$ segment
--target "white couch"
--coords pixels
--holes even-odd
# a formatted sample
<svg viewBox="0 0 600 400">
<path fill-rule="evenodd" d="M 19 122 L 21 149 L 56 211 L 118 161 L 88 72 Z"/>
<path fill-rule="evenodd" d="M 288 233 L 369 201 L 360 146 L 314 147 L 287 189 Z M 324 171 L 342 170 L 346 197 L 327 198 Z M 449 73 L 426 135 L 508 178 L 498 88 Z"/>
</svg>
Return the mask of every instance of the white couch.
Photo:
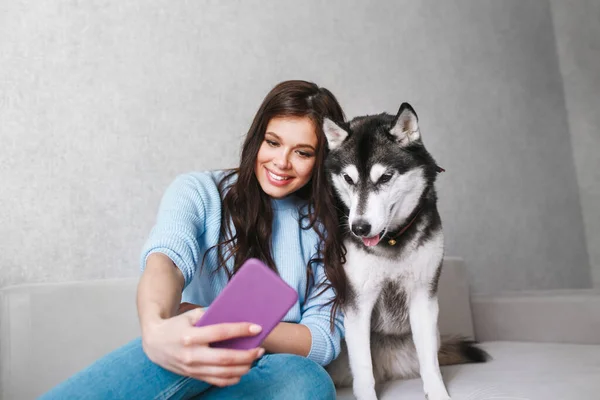
<svg viewBox="0 0 600 400">
<path fill-rule="evenodd" d="M 469 296 L 463 261 L 457 258 L 446 258 L 440 285 L 440 329 L 442 333 L 459 334 L 475 338 L 494 357 L 489 363 L 443 367 L 442 371 L 449 391 L 455 400 L 522 399 L 538 400 L 600 399 L 600 293 L 590 290 L 532 292 L 491 296 Z M 25 400 L 34 398 L 99 357 L 140 334 L 134 302 L 137 279 L 121 279 L 51 284 L 35 284 L 7 287 L 0 290 L 0 400 Z M 378 388 L 380 399 L 424 399 L 420 379 L 390 382 Z M 338 390 L 338 399 L 352 399 L 351 390 Z"/>
</svg>

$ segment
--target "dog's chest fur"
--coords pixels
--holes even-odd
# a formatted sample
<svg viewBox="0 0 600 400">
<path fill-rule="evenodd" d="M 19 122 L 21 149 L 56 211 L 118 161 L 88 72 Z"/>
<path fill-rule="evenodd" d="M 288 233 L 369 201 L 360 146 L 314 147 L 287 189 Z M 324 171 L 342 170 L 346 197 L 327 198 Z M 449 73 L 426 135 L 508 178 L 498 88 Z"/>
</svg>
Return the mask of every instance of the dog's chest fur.
<svg viewBox="0 0 600 400">
<path fill-rule="evenodd" d="M 409 326 L 407 300 L 407 290 L 395 281 L 389 280 L 382 283 L 381 292 L 372 312 L 371 321 L 371 331 L 386 334 L 402 335 L 410 332 Z"/>
<path fill-rule="evenodd" d="M 344 267 L 352 290 L 352 302 L 361 302 L 361 298 L 367 296 L 377 296 L 371 319 L 371 330 L 380 334 L 402 335 L 410 333 L 410 329 L 408 308 L 411 294 L 417 285 L 430 286 L 435 277 L 438 266 L 438 262 L 431 262 L 436 259 L 440 259 L 443 252 L 443 235 L 441 230 L 432 235 L 425 243 L 419 246 L 408 246 L 398 250 L 394 257 L 384 257 L 373 252 L 366 252 L 358 243 L 351 241 L 346 241 L 347 252 L 347 262 Z"/>
</svg>

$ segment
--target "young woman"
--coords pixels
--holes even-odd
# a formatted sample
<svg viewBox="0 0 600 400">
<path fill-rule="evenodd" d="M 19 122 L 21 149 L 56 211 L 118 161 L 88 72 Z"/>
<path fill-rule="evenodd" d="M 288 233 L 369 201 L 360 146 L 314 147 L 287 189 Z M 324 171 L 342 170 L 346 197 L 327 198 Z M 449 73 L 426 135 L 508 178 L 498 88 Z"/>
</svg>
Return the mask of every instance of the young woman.
<svg viewBox="0 0 600 400">
<path fill-rule="evenodd" d="M 111 353 L 47 393 L 42 399 L 189 399 L 251 398 L 262 399 L 335 399 L 335 389 L 323 367 L 337 357 L 343 332 L 342 317 L 333 307 L 335 291 L 344 289 L 340 274 L 344 253 L 337 231 L 338 220 L 331 190 L 323 170 L 326 142 L 321 126 L 324 116 L 343 123 L 344 114 L 335 97 L 326 89 L 306 81 L 285 81 L 272 89 L 258 110 L 244 142 L 239 169 L 183 174 L 169 186 L 161 202 L 156 223 L 142 252 L 141 262 L 143 271 L 138 287 L 137 304 L 142 334 L 140 338 Z M 198 306 L 209 306 L 242 264 L 250 257 L 261 259 L 299 293 L 298 301 L 265 340 L 261 348 L 246 351 L 211 348 L 208 343 L 231 338 L 258 334 L 260 327 L 242 323 L 195 327 L 203 312 Z"/>
</svg>

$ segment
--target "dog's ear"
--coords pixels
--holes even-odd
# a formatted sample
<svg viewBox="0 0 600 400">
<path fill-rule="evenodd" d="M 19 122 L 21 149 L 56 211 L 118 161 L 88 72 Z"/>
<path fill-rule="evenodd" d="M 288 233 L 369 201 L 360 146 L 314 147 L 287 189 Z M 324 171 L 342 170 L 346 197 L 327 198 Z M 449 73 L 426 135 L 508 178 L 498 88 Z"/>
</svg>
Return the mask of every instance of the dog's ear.
<svg viewBox="0 0 600 400">
<path fill-rule="evenodd" d="M 421 136 L 418 124 L 418 116 L 410 104 L 406 103 L 402 103 L 390 130 L 390 134 L 396 137 L 398 142 L 402 146 L 406 146 L 411 143 L 420 139 Z"/>
<path fill-rule="evenodd" d="M 348 137 L 348 132 L 331 120 L 327 118 L 324 118 L 323 125 L 323 131 L 327 139 L 328 144 L 330 151 L 340 146 L 344 140 Z"/>
</svg>

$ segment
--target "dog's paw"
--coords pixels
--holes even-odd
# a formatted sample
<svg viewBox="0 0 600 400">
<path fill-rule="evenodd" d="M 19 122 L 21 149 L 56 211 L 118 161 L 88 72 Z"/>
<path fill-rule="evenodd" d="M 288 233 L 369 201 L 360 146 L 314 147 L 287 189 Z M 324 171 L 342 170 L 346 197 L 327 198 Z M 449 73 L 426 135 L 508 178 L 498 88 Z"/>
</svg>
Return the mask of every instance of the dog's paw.
<svg viewBox="0 0 600 400">
<path fill-rule="evenodd" d="M 357 400 L 377 400 L 377 396 L 375 390 L 374 383 L 370 383 L 366 382 L 365 383 L 359 382 L 355 382 L 353 386 L 353 393 Z"/>
</svg>

